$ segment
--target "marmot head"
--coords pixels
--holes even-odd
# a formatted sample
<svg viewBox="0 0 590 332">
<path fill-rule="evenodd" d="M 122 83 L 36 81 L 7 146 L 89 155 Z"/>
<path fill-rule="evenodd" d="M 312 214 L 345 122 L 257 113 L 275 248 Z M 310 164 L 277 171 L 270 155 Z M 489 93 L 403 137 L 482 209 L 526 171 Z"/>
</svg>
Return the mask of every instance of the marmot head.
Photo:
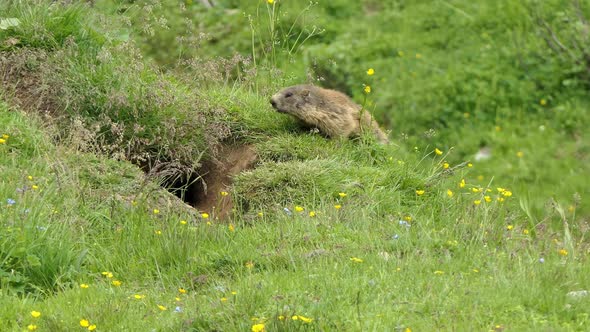
<svg viewBox="0 0 590 332">
<path fill-rule="evenodd" d="M 273 95 L 270 100 L 271 105 L 279 112 L 284 113 L 291 114 L 295 116 L 300 113 L 305 111 L 306 104 L 307 105 L 314 102 L 315 96 L 313 92 L 318 88 L 311 85 L 296 85 L 284 89 Z"/>
</svg>

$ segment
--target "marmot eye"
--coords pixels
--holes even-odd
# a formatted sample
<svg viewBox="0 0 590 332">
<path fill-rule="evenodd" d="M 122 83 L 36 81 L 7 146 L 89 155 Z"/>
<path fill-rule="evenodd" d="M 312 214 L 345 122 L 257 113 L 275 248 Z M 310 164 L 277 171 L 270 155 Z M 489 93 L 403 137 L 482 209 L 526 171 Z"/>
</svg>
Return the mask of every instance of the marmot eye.
<svg viewBox="0 0 590 332">
<path fill-rule="evenodd" d="M 293 94 L 292 92 L 288 92 L 285 94 L 285 98 L 288 98 L 294 95 Z"/>
</svg>

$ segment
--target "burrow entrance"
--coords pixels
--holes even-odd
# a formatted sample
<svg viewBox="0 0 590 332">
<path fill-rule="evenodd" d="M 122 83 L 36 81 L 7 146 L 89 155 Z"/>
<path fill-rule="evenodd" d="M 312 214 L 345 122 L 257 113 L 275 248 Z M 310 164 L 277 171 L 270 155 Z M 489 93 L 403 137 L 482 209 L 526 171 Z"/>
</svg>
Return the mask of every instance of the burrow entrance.
<svg viewBox="0 0 590 332">
<path fill-rule="evenodd" d="M 212 218 L 219 219 L 224 219 L 230 216 L 233 208 L 233 203 L 230 195 L 223 195 L 222 192 L 229 192 L 233 176 L 245 170 L 252 169 L 257 158 L 254 148 L 249 145 L 234 145 L 232 146 L 225 146 L 221 148 L 217 158 L 217 162 L 208 161 L 204 162 L 197 175 L 177 179 L 171 183 L 165 183 L 164 186 L 171 192 L 188 204 L 199 210 L 202 213 L 208 213 Z"/>
</svg>

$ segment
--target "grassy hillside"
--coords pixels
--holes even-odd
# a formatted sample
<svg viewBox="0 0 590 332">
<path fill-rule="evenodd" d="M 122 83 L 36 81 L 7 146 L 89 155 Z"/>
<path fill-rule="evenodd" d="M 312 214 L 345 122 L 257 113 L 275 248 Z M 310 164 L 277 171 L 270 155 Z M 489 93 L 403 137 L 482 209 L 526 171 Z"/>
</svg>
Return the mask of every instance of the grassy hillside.
<svg viewBox="0 0 590 332">
<path fill-rule="evenodd" d="M 590 151 L 588 132 L 588 23 L 590 8 L 579 2 L 445 1 L 321 1 L 316 4 L 281 1 L 217 1 L 211 9 L 194 0 L 181 3 L 102 0 L 90 4 L 10 1 L 0 4 L 0 167 L 4 180 L 0 184 L 0 331 L 33 331 L 277 331 L 586 330 L 590 328 L 588 243 Z M 368 107 L 391 133 L 392 144 L 380 145 L 367 135 L 353 140 L 327 139 L 272 110 L 267 100 L 280 86 L 307 81 L 343 90 Z M 489 160 L 476 160 L 474 156 L 480 148 L 492 151 Z M 173 187 L 192 207 L 162 187 Z"/>
</svg>

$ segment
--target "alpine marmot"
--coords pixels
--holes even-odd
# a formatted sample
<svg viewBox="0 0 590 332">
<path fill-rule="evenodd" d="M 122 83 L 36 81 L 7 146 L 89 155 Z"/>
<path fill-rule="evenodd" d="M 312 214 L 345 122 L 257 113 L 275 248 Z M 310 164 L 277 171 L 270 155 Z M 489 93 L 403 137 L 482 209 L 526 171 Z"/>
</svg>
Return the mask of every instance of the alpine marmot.
<svg viewBox="0 0 590 332">
<path fill-rule="evenodd" d="M 362 130 L 371 130 L 380 143 L 388 143 L 388 137 L 379 127 L 376 121 L 373 120 L 368 110 L 364 109 L 359 105 L 353 102 L 349 97 L 342 93 L 334 90 L 326 89 L 310 85 L 295 85 L 284 89 L 273 95 L 270 101 L 272 105 L 278 112 L 289 114 L 301 120 L 308 125 L 315 127 L 324 134 L 330 137 L 344 137 L 359 136 Z"/>
</svg>

